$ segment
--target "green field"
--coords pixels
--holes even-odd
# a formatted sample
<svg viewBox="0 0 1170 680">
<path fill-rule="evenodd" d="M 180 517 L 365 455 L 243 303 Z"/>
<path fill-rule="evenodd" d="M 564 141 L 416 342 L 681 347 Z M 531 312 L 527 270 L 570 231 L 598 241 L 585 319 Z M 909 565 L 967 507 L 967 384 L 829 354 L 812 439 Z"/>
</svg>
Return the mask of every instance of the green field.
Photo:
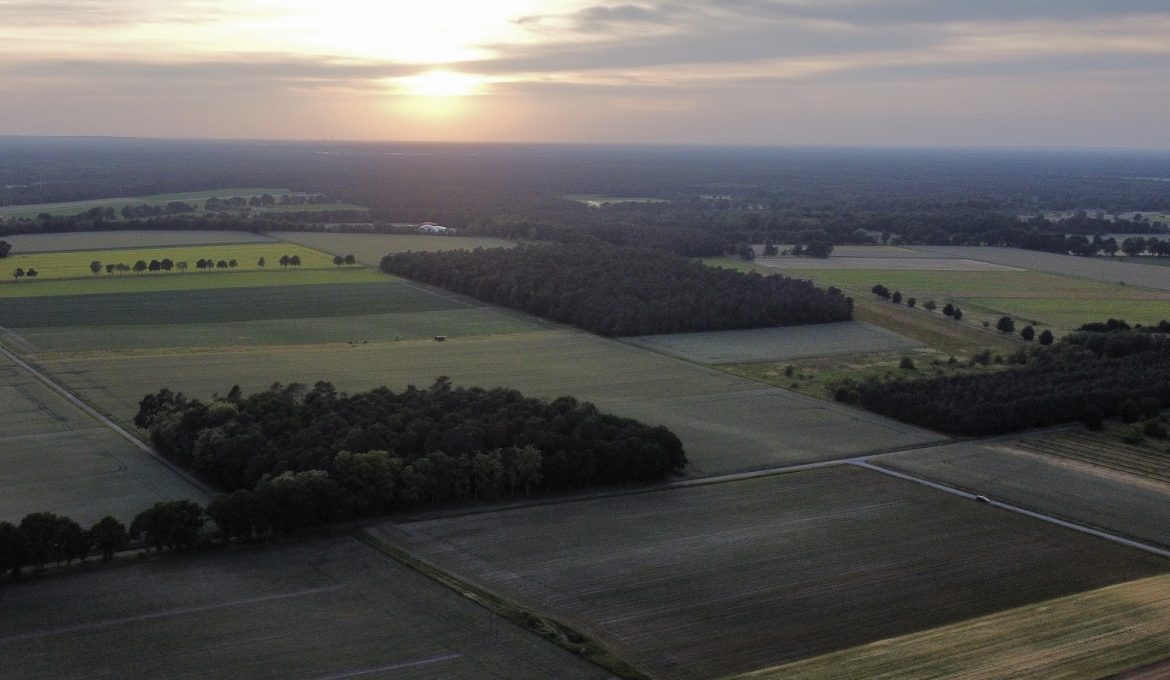
<svg viewBox="0 0 1170 680">
<path fill-rule="evenodd" d="M 147 262 L 169 258 L 176 263 L 187 262 L 187 273 L 223 273 L 226 269 L 199 272 L 196 268 L 197 259 L 209 259 L 215 262 L 237 260 L 235 271 L 264 271 L 285 269 L 279 265 L 279 259 L 284 255 L 301 257 L 300 269 L 335 268 L 332 255 L 293 244 L 264 242 L 227 245 L 175 246 L 110 250 L 48 252 L 10 255 L 3 263 L 11 285 L 33 284 L 45 280 L 79 278 L 97 279 L 160 276 L 181 273 L 182 265 L 176 264 L 176 271 L 106 273 L 104 267 L 96 276 L 89 268 L 91 262 L 96 261 L 103 264 L 123 263 L 132 267 L 138 259 Z M 37 279 L 13 279 L 12 272 L 17 268 L 38 270 Z M 264 267 L 259 266 L 258 261 L 262 256 L 267 261 Z"/>
<path fill-rule="evenodd" d="M 402 312 L 420 312 L 464 308 L 464 303 L 434 294 L 407 283 L 383 277 L 379 282 L 300 286 L 276 286 L 152 292 L 132 294 L 89 295 L 7 299 L 0 306 L 0 324 L 11 328 L 104 325 L 152 325 L 331 317 Z"/>
<path fill-rule="evenodd" d="M 30 512 L 50 511 L 71 516 L 86 528 L 108 513 L 127 523 L 138 513 L 158 501 L 191 498 L 205 504 L 210 498 L 158 462 L 75 407 L 22 369 L 0 358 L 0 448 L 0 520 L 14 523 Z"/>
<path fill-rule="evenodd" d="M 531 396 L 549 398 L 569 395 L 596 403 L 600 409 L 671 428 L 683 441 L 692 464 L 687 473 L 697 476 L 846 457 L 869 451 L 940 441 L 938 435 L 869 414 L 778 389 L 574 330 L 563 329 L 463 338 L 455 326 L 448 341 L 419 340 L 278 347 L 235 348 L 229 351 L 156 350 L 122 356 L 108 353 L 38 356 L 39 364 L 91 403 L 127 423 L 133 416 L 143 395 L 165 386 L 203 399 L 237 384 L 247 393 L 268 388 L 273 382 L 313 384 L 319 380 L 332 381 L 338 389 L 354 392 L 385 385 L 393 389 L 429 385 L 439 376 L 449 376 L 455 385 L 515 388 Z"/>
<path fill-rule="evenodd" d="M 845 289 L 857 296 L 871 296 L 870 289 L 878 283 L 920 300 L 933 298 L 939 306 L 951 301 L 965 310 L 964 321 L 994 320 L 997 315 L 1010 315 L 1023 322 L 1035 321 L 1060 331 L 1072 330 L 1085 323 L 1110 318 L 1125 318 L 1131 322 L 1148 323 L 1170 317 L 1170 293 L 1133 286 L 1124 286 L 1042 272 L 1022 271 L 985 272 L 975 271 L 916 271 L 876 269 L 806 270 L 793 269 L 786 273 Z"/>
<path fill-rule="evenodd" d="M 307 539 L 246 549 L 229 549 L 155 560 L 60 578 L 34 579 L 3 586 L 3 615 L 0 619 L 0 677 L 39 680 L 84 677 L 153 680 L 159 678 L 198 680 L 252 678 L 409 678 L 421 680 L 605 680 L 607 672 L 491 614 L 487 610 L 349 538 Z"/>
<path fill-rule="evenodd" d="M 271 243 L 275 239 L 252 232 L 212 230 L 112 230 L 35 234 L 22 234 L 0 237 L 12 245 L 11 255 L 37 252 L 106 250 L 115 249 L 135 249 L 149 247 L 249 243 Z"/>
<path fill-rule="evenodd" d="M 323 232 L 273 232 L 270 236 L 332 254 L 354 254 L 361 263 L 371 267 L 378 267 L 383 256 L 392 252 L 427 251 L 505 247 L 514 247 L 514 242 L 493 238 L 427 235 L 331 233 Z"/>
<path fill-rule="evenodd" d="M 172 193 L 133 197 L 122 197 L 60 203 L 20 205 L 0 207 L 0 216 L 4 217 L 32 219 L 43 212 L 58 216 L 65 216 L 81 214 L 95 207 L 111 207 L 118 212 L 124 206 L 161 205 L 176 201 L 191 202 L 201 202 L 212 197 L 226 198 L 241 197 L 247 198 L 269 194 L 275 196 L 291 193 L 289 189 L 275 188 L 227 188 L 202 191 Z"/>
<path fill-rule="evenodd" d="M 452 340 L 467 337 L 528 332 L 543 327 L 529 318 L 490 308 L 457 308 L 448 310 L 338 316 L 306 317 L 226 322 L 159 324 L 25 327 L 18 330 L 21 346 L 28 352 L 39 353 L 124 351 L 166 348 L 215 348 L 303 345 L 402 341 L 428 339 L 441 334 Z"/>
<path fill-rule="evenodd" d="M 459 577 L 582 630 L 652 676 L 682 680 L 719 677 L 764 668 L 1066 595 L 1166 572 L 1166 560 L 910 483 L 847 466 L 727 483 L 386 525 L 375 530 L 386 540 Z"/>
<path fill-rule="evenodd" d="M 103 275 L 86 279 L 64 279 L 41 281 L 23 281 L 11 284 L 0 283 L 0 300 L 23 298 L 43 298 L 59 296 L 76 296 L 145 293 L 167 291 L 204 290 L 291 286 L 298 287 L 331 284 L 360 283 L 384 283 L 395 278 L 365 268 L 317 269 L 305 270 L 292 267 L 282 270 L 278 267 L 267 271 L 233 271 L 183 272 Z"/>
<path fill-rule="evenodd" d="M 1074 680 L 1080 678 L 1129 677 L 1122 672 L 1170 658 L 1170 576 L 1155 576 L 1013 609 L 925 631 L 881 641 L 807 660 L 737 676 L 734 680 L 858 680 L 887 679 L 924 680 L 943 677 L 982 680 L 1025 677 L 1040 680 Z M 1156 673 L 1147 677 L 1165 677 Z"/>
</svg>

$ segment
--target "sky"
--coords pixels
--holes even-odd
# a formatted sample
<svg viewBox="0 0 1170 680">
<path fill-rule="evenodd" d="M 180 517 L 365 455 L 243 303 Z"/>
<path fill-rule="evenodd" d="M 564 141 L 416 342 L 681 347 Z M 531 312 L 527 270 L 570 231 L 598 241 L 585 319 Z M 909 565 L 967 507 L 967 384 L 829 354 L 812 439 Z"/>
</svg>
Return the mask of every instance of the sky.
<svg viewBox="0 0 1170 680">
<path fill-rule="evenodd" d="M 0 134 L 337 140 L 888 146 L 1170 148 L 1170 0 L 696 0 L 688 2 L 462 0 L 0 0 Z"/>
</svg>

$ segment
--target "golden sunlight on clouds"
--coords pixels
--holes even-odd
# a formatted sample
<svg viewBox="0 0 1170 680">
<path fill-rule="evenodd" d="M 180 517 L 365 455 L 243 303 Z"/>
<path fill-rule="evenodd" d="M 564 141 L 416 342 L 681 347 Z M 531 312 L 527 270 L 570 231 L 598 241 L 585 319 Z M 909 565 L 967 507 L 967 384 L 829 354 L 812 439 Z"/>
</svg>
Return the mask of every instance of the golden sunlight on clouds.
<svg viewBox="0 0 1170 680">
<path fill-rule="evenodd" d="M 442 70 L 424 72 L 419 75 L 400 78 L 395 80 L 396 85 L 402 93 L 412 96 L 433 97 L 459 97 L 477 94 L 482 90 L 483 81 L 479 78 L 465 74 Z"/>
</svg>

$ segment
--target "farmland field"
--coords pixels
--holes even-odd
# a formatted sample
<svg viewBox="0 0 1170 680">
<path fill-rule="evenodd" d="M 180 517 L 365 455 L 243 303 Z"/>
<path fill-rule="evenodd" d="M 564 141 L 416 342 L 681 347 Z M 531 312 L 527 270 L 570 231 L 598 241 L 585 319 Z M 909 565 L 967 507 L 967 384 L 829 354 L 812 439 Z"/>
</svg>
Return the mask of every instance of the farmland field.
<svg viewBox="0 0 1170 680">
<path fill-rule="evenodd" d="M 445 310 L 468 307 L 461 302 L 430 293 L 415 286 L 379 274 L 380 281 L 306 286 L 276 286 L 154 292 L 134 294 L 85 295 L 6 299 L 0 306 L 0 324 L 11 328 L 102 325 L 150 325 L 288 319 Z"/>
<path fill-rule="evenodd" d="M 797 358 L 855 353 L 860 347 L 871 352 L 906 350 L 920 347 L 918 343 L 876 326 L 862 322 L 855 321 L 790 327 L 632 337 L 623 338 L 624 342 L 699 363 L 716 364 L 772 361 Z"/>
<path fill-rule="evenodd" d="M 41 234 L 22 234 L 0 237 L 13 246 L 12 255 L 34 252 L 111 250 L 109 249 L 134 249 L 148 247 L 248 243 L 272 243 L 272 238 L 251 232 L 196 230 L 122 230 L 118 231 L 100 231 Z"/>
<path fill-rule="evenodd" d="M 866 257 L 861 256 L 820 258 L 790 257 L 757 257 L 756 262 L 764 266 L 785 270 L 856 269 L 886 269 L 910 271 L 1022 271 L 1016 268 L 969 259 L 953 258 L 934 258 L 918 256 L 894 257 L 886 255 Z"/>
<path fill-rule="evenodd" d="M 855 467 L 838 467 L 750 480 L 381 526 L 376 533 L 432 564 L 577 627 L 603 641 L 620 656 L 660 678 L 709 678 L 756 670 L 1069 594 L 1164 572 L 1165 560 Z"/>
<path fill-rule="evenodd" d="M 1021 320 L 1035 320 L 1060 330 L 1072 330 L 1083 324 L 1129 313 L 1125 318 L 1132 322 L 1149 323 L 1170 317 L 1170 293 L 1160 290 L 1110 284 L 1092 280 L 1032 271 L 1006 271 L 1002 272 L 956 271 L 952 272 L 867 269 L 805 270 L 785 270 L 793 275 L 849 290 L 860 296 L 868 295 L 873 285 L 880 283 L 907 296 L 914 296 L 921 300 L 932 297 L 940 306 L 945 302 L 954 301 L 967 312 L 966 319 L 975 320 L 973 315 L 979 313 L 992 317 L 1006 313 Z"/>
<path fill-rule="evenodd" d="M 332 381 L 340 390 L 357 391 L 386 385 L 394 389 L 430 385 L 437 376 L 449 376 L 456 385 L 514 388 L 532 396 L 551 398 L 568 395 L 596 403 L 603 410 L 671 428 L 682 438 L 692 465 L 689 474 L 702 475 L 822 460 L 940 440 L 938 435 L 869 414 L 792 393 L 573 330 L 561 329 L 481 337 L 456 338 L 440 343 L 431 340 L 342 345 L 313 345 L 206 351 L 143 351 L 127 357 L 104 354 L 39 356 L 41 366 L 100 409 L 126 422 L 133 416 L 143 395 L 165 386 L 205 399 L 238 383 L 246 393 L 266 388 L 273 383 Z"/>
<path fill-rule="evenodd" d="M 265 271 L 234 271 L 125 274 L 77 279 L 64 279 L 44 281 L 0 282 L 0 299 L 37 298 L 106 294 L 223 289 L 357 283 L 384 283 L 394 278 L 365 268 L 317 269 L 304 270 L 292 267 L 282 271 L 278 268 Z"/>
<path fill-rule="evenodd" d="M 1162 270 L 1131 263 L 1117 262 L 1098 257 L 1088 258 L 1010 248 L 971 246 L 915 246 L 914 250 L 936 256 L 962 257 L 1041 272 L 1047 272 L 1083 278 L 1116 285 L 1120 280 L 1130 285 L 1170 291 L 1170 278 Z"/>
<path fill-rule="evenodd" d="M 527 317 L 491 308 L 479 307 L 429 311 L 313 317 L 281 318 L 232 322 L 184 322 L 171 324 L 61 326 L 24 327 L 18 330 L 25 350 L 33 353 L 119 351 L 164 348 L 206 348 L 274 345 L 278 346 L 427 339 L 442 334 L 453 340 L 466 337 L 524 332 L 544 327 Z"/>
<path fill-rule="evenodd" d="M 91 262 L 97 261 L 103 264 L 123 263 L 133 267 L 136 260 L 150 261 L 168 258 L 176 262 L 188 262 L 189 272 L 196 272 L 195 266 L 198 259 L 209 259 L 215 261 L 237 259 L 238 271 L 264 271 L 285 269 L 278 262 L 283 255 L 300 257 L 302 263 L 299 269 L 318 269 L 335 268 L 331 255 L 293 244 L 263 242 L 228 245 L 211 244 L 207 245 L 130 248 L 114 250 L 70 251 L 43 253 L 12 254 L 3 261 L 8 273 L 17 268 L 35 268 L 39 273 L 36 281 L 55 279 L 76 278 L 96 279 L 120 277 L 125 278 L 139 276 L 169 276 L 177 272 L 155 272 L 107 274 L 104 269 L 94 276 L 89 267 Z M 266 259 L 266 267 L 259 266 L 257 260 L 262 257 Z M 12 285 L 35 283 L 27 280 Z"/>
<path fill-rule="evenodd" d="M 1170 484 L 1159 483 L 1066 458 L 1045 455 L 1026 449 L 1029 439 L 996 444 L 962 443 L 881 456 L 871 460 L 876 464 L 943 483 L 1022 507 L 1123 534 L 1144 541 L 1170 546 L 1170 527 L 1165 520 L 1165 509 L 1170 506 Z"/>
<path fill-rule="evenodd" d="M 607 678 L 607 673 L 534 635 L 490 615 L 488 611 L 350 538 L 336 538 L 183 556 L 76 575 L 69 578 L 32 579 L 4 587 L 4 616 L 0 618 L 0 676 L 7 678 L 48 679 L 85 676 L 133 679 L 170 678 L 399 678 L 534 680 L 554 677 L 579 680 Z"/>
<path fill-rule="evenodd" d="M 123 206 L 160 205 L 175 201 L 191 202 L 204 201 L 212 197 L 227 198 L 260 196 L 264 194 L 277 195 L 291 193 L 288 189 L 274 188 L 226 188 L 203 191 L 172 193 L 133 197 L 122 197 L 47 204 L 32 204 L 0 207 L 0 216 L 31 219 L 44 212 L 58 216 L 78 215 L 95 207 L 111 207 L 118 212 Z"/>
<path fill-rule="evenodd" d="M 378 267 L 383 256 L 391 252 L 426 251 L 504 247 L 514 247 L 514 242 L 493 238 L 423 235 L 333 233 L 317 232 L 272 232 L 272 237 L 332 254 L 354 254 L 361 263 L 371 267 Z"/>
<path fill-rule="evenodd" d="M 23 370 L 0 357 L 0 441 L 0 520 L 17 522 L 29 512 L 50 511 L 71 516 L 86 528 L 109 513 L 128 523 L 136 514 L 158 501 L 191 498 L 203 503 L 209 499 L 203 492 L 187 483 L 164 466 L 85 414 Z"/>
<path fill-rule="evenodd" d="M 838 680 L 869 680 L 873 678 L 924 680 L 942 677 L 987 680 L 1011 677 L 1025 677 L 1040 680 L 1072 680 L 1076 678 L 1131 677 L 1116 674 L 1170 657 L 1170 576 L 1160 575 L 1033 604 L 937 628 L 877 642 L 807 660 L 738 676 L 734 680 L 809 680 L 827 678 Z M 1153 673 L 1151 679 L 1165 676 Z"/>
</svg>

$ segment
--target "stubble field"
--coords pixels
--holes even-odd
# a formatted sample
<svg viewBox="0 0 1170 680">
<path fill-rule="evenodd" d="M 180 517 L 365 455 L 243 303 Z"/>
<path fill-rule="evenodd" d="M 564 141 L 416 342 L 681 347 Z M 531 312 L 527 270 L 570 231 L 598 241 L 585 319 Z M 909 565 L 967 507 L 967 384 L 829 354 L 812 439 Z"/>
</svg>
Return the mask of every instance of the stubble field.
<svg viewBox="0 0 1170 680">
<path fill-rule="evenodd" d="M 232 679 L 237 678 L 380 678 L 538 680 L 555 677 L 570 680 L 604 679 L 606 672 L 492 615 L 487 611 L 351 539 L 337 538 L 183 556 L 62 578 L 31 580 L 4 587 L 4 616 L 0 618 L 0 677 L 53 680 L 67 677 Z"/>
<path fill-rule="evenodd" d="M 656 677 L 691 679 L 742 673 L 935 627 L 1010 608 L 1164 572 L 1164 560 L 909 483 L 847 466 L 759 479 L 416 522 L 383 525 L 376 533 L 432 564 L 584 630 Z"/>
</svg>

